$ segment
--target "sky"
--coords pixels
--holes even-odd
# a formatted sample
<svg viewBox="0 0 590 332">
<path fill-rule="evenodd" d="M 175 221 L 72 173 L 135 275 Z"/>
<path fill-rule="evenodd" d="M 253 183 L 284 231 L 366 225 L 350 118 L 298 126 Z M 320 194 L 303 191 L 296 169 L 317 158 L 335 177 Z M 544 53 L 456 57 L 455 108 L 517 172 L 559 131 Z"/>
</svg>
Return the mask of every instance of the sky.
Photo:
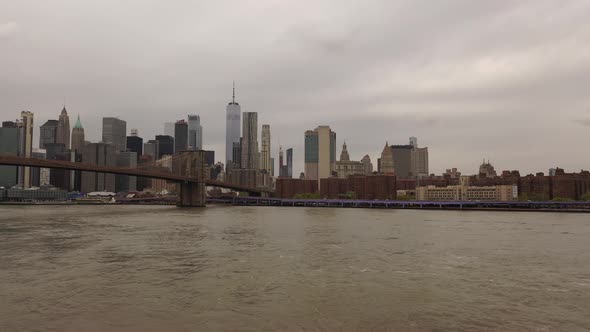
<svg viewBox="0 0 590 332">
<path fill-rule="evenodd" d="M 278 147 L 294 148 L 295 173 L 303 170 L 304 131 L 327 124 L 337 133 L 338 155 L 345 139 L 352 159 L 359 160 L 367 153 L 375 164 L 386 141 L 392 144 L 407 144 L 409 136 L 418 136 L 420 146 L 429 148 L 430 172 L 439 174 L 455 166 L 464 174 L 475 174 L 483 158 L 489 159 L 498 171 L 517 169 L 526 174 L 558 166 L 572 172 L 590 168 L 587 146 L 590 135 L 590 0 L 474 1 L 470 0 L 302 1 L 264 0 L 248 1 L 52 0 L 0 0 L 0 120 L 15 120 L 23 109 L 35 113 L 35 141 L 38 145 L 38 126 L 50 119 L 56 119 L 65 103 L 73 126 L 79 114 L 88 140 L 101 140 L 102 117 L 114 116 L 127 121 L 127 129 L 136 128 L 146 141 L 163 132 L 164 124 L 199 113 L 204 130 L 204 148 L 216 150 L 216 159 L 223 159 L 225 146 L 225 107 L 231 99 L 232 81 L 236 80 L 236 99 L 243 111 L 258 112 L 259 131 L 263 123 L 271 125 L 273 155 L 278 161 Z"/>
</svg>

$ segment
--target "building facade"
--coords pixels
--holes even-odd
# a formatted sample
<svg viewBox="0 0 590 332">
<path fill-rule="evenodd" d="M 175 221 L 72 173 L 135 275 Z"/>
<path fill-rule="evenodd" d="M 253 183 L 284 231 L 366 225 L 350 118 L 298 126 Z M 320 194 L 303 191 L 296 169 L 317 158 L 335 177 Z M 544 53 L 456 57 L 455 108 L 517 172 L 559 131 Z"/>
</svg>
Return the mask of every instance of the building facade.
<svg viewBox="0 0 590 332">
<path fill-rule="evenodd" d="M 336 161 L 336 173 L 339 178 L 347 178 L 352 175 L 364 175 L 364 166 L 362 162 L 358 161 L 351 161 L 347 149 L 346 143 L 344 143 L 342 149 L 340 157 L 340 161 Z"/>
<path fill-rule="evenodd" d="M 164 124 L 164 135 L 169 136 L 174 138 L 175 124 L 174 122 L 167 122 L 165 123 Z"/>
<path fill-rule="evenodd" d="M 270 125 L 266 124 L 262 124 L 261 140 L 260 163 L 260 170 L 266 171 L 268 175 L 271 174 L 271 138 Z"/>
<path fill-rule="evenodd" d="M 71 141 L 71 149 L 76 152 L 82 155 L 84 147 L 85 143 L 85 136 L 84 129 L 82 125 L 80 120 L 80 116 L 78 114 L 77 120 L 73 129 L 72 128 Z"/>
<path fill-rule="evenodd" d="M 482 186 L 453 185 L 455 186 L 440 187 L 430 186 L 417 187 L 416 194 L 418 200 L 427 201 L 513 201 L 518 199 L 518 189 L 516 185 Z"/>
<path fill-rule="evenodd" d="M 184 120 L 180 120 L 175 123 L 174 140 L 174 153 L 179 153 L 188 149 L 188 123 Z"/>
<path fill-rule="evenodd" d="M 143 154 L 143 138 L 139 137 L 136 129 L 132 129 L 131 132 L 131 136 L 127 136 L 126 141 L 127 152 L 128 151 L 134 152 L 136 153 L 137 161 Z"/>
<path fill-rule="evenodd" d="M 157 135 L 155 138 L 157 142 L 158 143 L 157 148 L 158 155 L 156 159 L 160 159 L 165 155 L 173 155 L 174 153 L 174 148 L 175 142 L 174 144 L 175 139 L 171 136 L 165 135 Z"/>
<path fill-rule="evenodd" d="M 259 169 L 259 157 L 257 133 L 257 122 L 257 112 L 243 112 L 243 121 L 241 147 L 241 168 L 246 169 Z"/>
<path fill-rule="evenodd" d="M 126 122 L 117 118 L 111 117 L 103 117 L 102 139 L 102 143 L 109 144 L 113 146 L 117 152 L 126 150 Z"/>
<path fill-rule="evenodd" d="M 479 168 L 479 173 L 478 173 L 480 177 L 492 178 L 497 176 L 497 174 L 495 170 L 493 165 L 489 162 L 489 159 L 486 163 L 485 158 Z"/>
<path fill-rule="evenodd" d="M 378 172 L 384 174 L 394 174 L 395 172 L 395 167 L 392 150 L 388 143 L 389 142 L 386 142 L 381 154 L 381 158 L 379 159 L 378 166 Z"/>
<path fill-rule="evenodd" d="M 366 155 L 362 158 L 361 162 L 363 165 L 363 174 L 367 175 L 371 175 L 373 172 L 373 165 L 369 156 L 370 155 Z"/>
<path fill-rule="evenodd" d="M 18 127 L 15 122 L 4 122 L 0 130 L 0 154 L 4 154 L 16 156 L 20 155 L 22 142 L 21 138 L 22 128 Z M 10 166 L 0 165 L 0 187 L 9 188 L 18 185 L 18 167 L 14 166 Z"/>
<path fill-rule="evenodd" d="M 151 160 L 155 160 L 159 158 L 158 149 L 158 141 L 154 140 L 150 140 L 146 143 L 144 143 L 143 150 L 143 155 L 151 156 Z"/>
<path fill-rule="evenodd" d="M 26 158 L 32 157 L 33 143 L 33 125 L 34 113 L 27 111 L 21 112 L 22 122 L 21 124 L 22 128 L 21 135 L 22 133 L 22 146 L 21 144 L 22 152 L 20 155 Z M 20 167 L 19 176 L 19 184 L 21 184 L 24 189 L 30 188 L 32 183 L 31 182 L 31 167 Z"/>
<path fill-rule="evenodd" d="M 234 144 L 240 144 L 240 139 L 241 135 L 240 131 L 241 127 L 241 109 L 239 104 L 235 100 L 235 84 L 233 90 L 232 100 L 226 107 L 226 146 L 225 159 L 226 165 L 231 165 L 234 160 L 233 158 Z"/>
<path fill-rule="evenodd" d="M 58 122 L 57 120 L 47 120 L 44 124 L 40 126 L 39 141 L 39 149 L 45 149 L 45 144 L 50 143 L 56 143 L 57 136 Z"/>
<path fill-rule="evenodd" d="M 291 178 L 292 178 L 293 174 L 293 148 L 290 148 L 286 150 L 286 177 Z"/>
<path fill-rule="evenodd" d="M 103 166 L 110 166 L 115 167 L 117 163 L 116 154 L 117 149 L 114 145 L 102 143 L 90 143 L 85 146 L 82 158 L 82 162 L 85 163 Z M 86 193 L 91 192 L 100 191 L 115 192 L 115 175 L 109 174 L 90 172 L 82 172 L 81 191 Z"/>
<path fill-rule="evenodd" d="M 66 149 L 70 149 L 70 123 L 66 108 L 64 106 L 59 117 L 56 138 L 56 143 L 64 144 Z"/>
<path fill-rule="evenodd" d="M 189 149 L 194 150 L 203 150 L 203 130 L 202 126 L 200 122 L 200 115 L 188 115 L 188 137 L 189 137 L 188 141 Z"/>
<path fill-rule="evenodd" d="M 132 192 L 137 190 L 137 177 L 133 176 L 121 175 L 115 175 L 115 192 Z M 116 154 L 116 166 L 119 167 L 129 168 L 133 168 L 137 167 L 137 153 L 130 151 L 123 151 Z"/>
<path fill-rule="evenodd" d="M 319 126 L 313 130 L 309 130 L 305 132 L 305 149 L 304 153 L 305 157 L 305 178 L 309 180 L 318 180 L 319 185 L 319 179 L 331 177 L 336 168 L 336 133 L 331 130 L 329 126 Z"/>
<path fill-rule="evenodd" d="M 415 176 L 412 173 L 412 155 L 414 148 L 412 145 L 391 145 L 394 167 L 394 172 L 397 177 L 404 177 Z"/>
</svg>

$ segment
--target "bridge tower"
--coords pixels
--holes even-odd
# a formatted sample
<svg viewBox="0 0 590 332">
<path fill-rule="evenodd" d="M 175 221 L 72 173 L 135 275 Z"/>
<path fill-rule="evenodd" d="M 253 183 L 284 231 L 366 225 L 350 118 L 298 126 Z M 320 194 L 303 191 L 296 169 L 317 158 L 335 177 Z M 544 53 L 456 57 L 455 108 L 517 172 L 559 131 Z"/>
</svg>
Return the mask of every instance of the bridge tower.
<svg viewBox="0 0 590 332">
<path fill-rule="evenodd" d="M 187 151 L 176 157 L 173 163 L 173 173 L 180 175 L 189 177 L 194 179 L 191 181 L 183 181 L 177 183 L 177 190 L 178 196 L 177 207 L 204 207 L 206 203 L 205 169 L 205 156 L 204 151 L 200 150 L 198 151 Z"/>
</svg>

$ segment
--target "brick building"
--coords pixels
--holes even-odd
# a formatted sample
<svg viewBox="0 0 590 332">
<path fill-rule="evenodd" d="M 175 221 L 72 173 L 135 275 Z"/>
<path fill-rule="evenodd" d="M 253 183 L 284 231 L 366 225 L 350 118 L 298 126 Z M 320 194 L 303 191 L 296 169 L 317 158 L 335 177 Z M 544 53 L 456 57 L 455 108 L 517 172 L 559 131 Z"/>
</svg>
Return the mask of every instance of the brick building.
<svg viewBox="0 0 590 332">
<path fill-rule="evenodd" d="M 316 180 L 295 179 L 291 178 L 277 178 L 276 183 L 275 196 L 282 198 L 292 198 L 296 195 L 301 194 L 314 194 L 318 193 L 318 181 Z"/>
<path fill-rule="evenodd" d="M 357 199 L 369 200 L 378 199 L 383 200 L 396 198 L 396 177 L 392 175 L 379 174 L 366 176 L 362 175 L 352 176 L 346 179 L 333 177 L 329 178 L 320 179 L 320 190 L 319 195 L 323 198 L 334 199 L 346 197 L 350 194 Z M 293 198 L 296 194 L 318 193 L 317 189 L 314 185 L 315 181 L 294 179 L 278 178 L 276 185 L 276 196 L 282 198 Z"/>
</svg>

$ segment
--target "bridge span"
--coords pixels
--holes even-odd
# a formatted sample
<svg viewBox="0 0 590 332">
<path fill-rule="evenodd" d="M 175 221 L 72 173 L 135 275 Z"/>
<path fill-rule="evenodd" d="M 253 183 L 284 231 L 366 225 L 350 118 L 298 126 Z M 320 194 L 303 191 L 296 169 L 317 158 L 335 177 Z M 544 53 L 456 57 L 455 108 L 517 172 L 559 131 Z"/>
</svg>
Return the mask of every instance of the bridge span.
<svg viewBox="0 0 590 332">
<path fill-rule="evenodd" d="M 262 196 L 271 192 L 273 190 L 260 188 L 254 188 L 227 183 L 220 181 L 207 179 L 204 177 L 205 171 L 204 156 L 202 151 L 189 151 L 176 156 L 174 162 L 172 170 L 165 170 L 161 168 L 150 168 L 149 166 L 139 165 L 135 168 L 116 167 L 56 160 L 51 160 L 36 158 L 31 158 L 0 154 L 0 165 L 33 167 L 102 173 L 109 174 L 134 176 L 171 181 L 177 183 L 179 198 L 177 206 L 205 206 L 206 200 L 205 186 L 210 186 L 223 188 L 241 192 L 245 192 L 252 196 Z"/>
</svg>

